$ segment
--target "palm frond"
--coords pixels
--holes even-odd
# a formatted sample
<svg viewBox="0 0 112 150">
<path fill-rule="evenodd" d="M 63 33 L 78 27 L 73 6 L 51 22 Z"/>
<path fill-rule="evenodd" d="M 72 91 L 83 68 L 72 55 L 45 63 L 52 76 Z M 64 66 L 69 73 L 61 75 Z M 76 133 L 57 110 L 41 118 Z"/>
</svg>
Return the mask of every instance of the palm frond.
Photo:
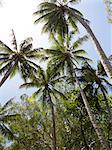
<svg viewBox="0 0 112 150">
<path fill-rule="evenodd" d="M 46 17 L 47 18 L 50 17 L 51 13 L 52 12 L 49 12 L 41 16 L 33 22 L 36 24 L 37 24 L 44 21 Z M 55 15 L 55 10 L 54 13 Z"/>
<path fill-rule="evenodd" d="M 109 86 L 110 89 L 112 89 L 112 85 L 109 81 L 104 78 L 100 77 L 101 80 L 108 86 Z"/>
<path fill-rule="evenodd" d="M 57 8 L 57 5 L 53 3 L 47 2 L 42 2 L 39 6 L 40 10 L 46 8 L 54 9 Z"/>
<path fill-rule="evenodd" d="M 4 43 L 5 42 L 0 41 L 0 51 L 5 52 L 9 54 L 15 53 Z"/>
<path fill-rule="evenodd" d="M 12 71 L 10 75 L 10 79 L 14 77 L 18 71 L 19 69 L 19 68 L 18 64 L 15 64 Z"/>
<path fill-rule="evenodd" d="M 54 56 L 58 55 L 56 56 L 60 55 L 61 51 L 57 49 L 52 50 L 54 49 L 45 49 L 46 54 L 51 55 L 56 55 Z"/>
<path fill-rule="evenodd" d="M 55 34 L 51 34 L 50 39 L 53 40 L 55 48 L 56 46 L 58 50 L 59 49 L 61 51 L 65 50 L 64 49 L 63 46 L 65 45 L 61 45 L 60 41 L 56 39 L 57 38 L 53 35 Z"/>
<path fill-rule="evenodd" d="M 107 76 L 106 72 L 105 72 L 104 68 L 101 63 L 102 62 L 98 62 L 97 65 L 97 70 L 99 75 L 103 76 Z"/>
<path fill-rule="evenodd" d="M 20 84 L 20 88 L 26 88 L 37 87 L 37 85 L 33 82 L 27 82 L 29 83 L 25 83 L 21 85 Z"/>
<path fill-rule="evenodd" d="M 63 93 L 58 90 L 54 88 L 52 90 L 53 93 L 58 95 L 64 99 L 67 100 L 67 98 Z"/>
<path fill-rule="evenodd" d="M 8 108 L 8 107 L 12 107 L 13 102 L 14 98 L 12 98 L 6 102 L 2 107 L 2 111 Z"/>
<path fill-rule="evenodd" d="M 76 61 L 82 62 L 80 61 L 84 62 L 82 61 L 92 62 L 92 60 L 88 58 L 81 56 L 79 56 L 75 55 L 73 59 Z"/>
<path fill-rule="evenodd" d="M 42 92 L 42 94 L 40 98 L 40 99 L 42 102 L 43 106 L 46 105 L 44 104 L 48 102 L 47 95 L 47 90 L 44 88 Z"/>
<path fill-rule="evenodd" d="M 10 61 L 6 64 L 4 64 L 6 65 L 1 68 L 0 69 L 0 74 L 2 74 L 11 68 L 12 61 L 11 63 Z"/>
<path fill-rule="evenodd" d="M 0 57 L 0 62 L 4 63 L 8 61 L 9 61 L 9 57 L 2 57 L 1 59 Z"/>
<path fill-rule="evenodd" d="M 40 15 L 38 16 L 46 14 L 47 12 L 51 12 L 52 11 L 51 8 L 46 8 L 40 9 L 40 8 L 32 14 L 35 16 L 36 16 Z"/>
<path fill-rule="evenodd" d="M 77 4 L 82 1 L 80 0 L 70 0 L 69 3 L 73 4 Z"/>
<path fill-rule="evenodd" d="M 87 54 L 87 52 L 86 51 L 82 49 L 77 49 L 79 50 L 74 50 L 71 52 L 75 55 L 80 55 Z"/>
<path fill-rule="evenodd" d="M 51 81 L 51 85 L 53 85 L 53 86 L 58 83 L 63 82 L 65 81 L 63 80 L 65 80 L 67 76 L 62 76 L 55 79 L 52 79 Z"/>
<path fill-rule="evenodd" d="M 43 67 L 39 67 L 38 70 L 38 77 L 44 81 L 46 80 L 46 78 L 45 71 L 41 68 Z"/>
<path fill-rule="evenodd" d="M 11 140 L 15 137 L 14 136 L 11 130 L 3 124 L 0 124 L 0 132 L 6 137 L 10 140 Z"/>
<path fill-rule="evenodd" d="M 70 24 L 73 28 L 74 33 L 80 32 L 79 31 L 77 24 L 77 20 L 73 17 L 69 15 L 68 18 L 68 20 Z"/>
<path fill-rule="evenodd" d="M 83 44 L 83 42 L 87 41 L 88 40 L 88 36 L 86 35 L 80 38 L 76 41 L 73 43 L 72 48 L 75 49 L 79 47 L 79 46 Z"/>
<path fill-rule="evenodd" d="M 44 57 L 43 51 L 45 50 L 41 51 L 39 50 L 41 49 L 32 49 L 34 50 L 26 51 L 25 52 L 25 57 L 27 57 L 29 59 L 40 59 L 43 55 Z"/>
<path fill-rule="evenodd" d="M 32 96 L 35 97 L 33 98 L 39 97 L 40 94 L 42 94 L 42 88 L 40 88 L 35 92 L 34 92 Z"/>
<path fill-rule="evenodd" d="M 1 51 L 0 56 L 1 57 L 9 57 L 11 55 L 7 53 L 2 53 Z"/>
<path fill-rule="evenodd" d="M 83 17 L 83 14 L 79 11 L 77 9 L 69 7 L 68 13 L 72 16 L 72 13 L 69 11 L 71 11 L 77 14 L 82 17 Z M 74 16 L 73 15 L 73 17 L 74 17 Z"/>
<path fill-rule="evenodd" d="M 16 50 L 17 52 L 17 43 L 15 34 L 13 29 L 11 30 L 12 34 L 11 33 L 12 37 L 12 42 L 11 43 L 15 51 Z"/>
<path fill-rule="evenodd" d="M 28 64 L 30 64 L 28 65 L 34 68 L 34 70 L 39 68 L 41 67 L 34 62 L 29 60 L 30 59 L 25 59 L 24 62 Z"/>
</svg>

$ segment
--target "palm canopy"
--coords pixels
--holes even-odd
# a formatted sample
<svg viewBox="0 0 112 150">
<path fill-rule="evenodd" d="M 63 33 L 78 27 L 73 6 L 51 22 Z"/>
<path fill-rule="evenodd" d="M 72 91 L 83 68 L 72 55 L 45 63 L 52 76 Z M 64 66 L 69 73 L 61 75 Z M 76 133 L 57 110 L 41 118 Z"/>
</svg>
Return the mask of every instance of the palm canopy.
<svg viewBox="0 0 112 150">
<path fill-rule="evenodd" d="M 0 42 L 0 74 L 1 74 L 5 73 L 4 77 L 4 79 L 6 75 L 6 80 L 9 76 L 11 77 L 15 75 L 17 71 L 19 71 L 22 77 L 22 78 L 26 79 L 28 75 L 31 71 L 35 71 L 38 66 L 31 60 L 33 60 L 37 59 L 37 55 L 36 53 L 38 49 L 33 49 L 32 46 L 32 38 L 28 38 L 21 42 L 21 43 L 18 47 L 15 35 L 13 29 L 12 31 L 12 37 L 13 35 L 12 44 L 13 48 L 11 48 L 1 41 Z"/>
<path fill-rule="evenodd" d="M 42 100 L 42 102 L 46 102 L 51 103 L 51 101 L 49 101 L 49 94 L 52 98 L 53 96 L 55 100 L 56 97 L 58 99 L 57 95 L 60 96 L 64 97 L 65 99 L 65 97 L 55 86 L 56 83 L 62 82 L 62 81 L 64 77 L 60 77 L 59 74 L 59 73 L 54 74 L 49 68 L 45 69 L 47 70 L 45 71 L 40 67 L 35 75 L 33 75 L 30 77 L 30 81 L 21 85 L 20 88 L 26 88 L 24 87 L 28 88 L 33 87 L 37 89 L 37 91 L 33 93 L 33 95 L 36 99 L 36 97 L 40 100 Z"/>
<path fill-rule="evenodd" d="M 87 31 L 90 35 L 95 44 L 97 49 L 96 49 L 100 58 L 100 60 L 107 74 L 111 79 L 112 75 L 112 67 L 108 60 L 106 55 L 99 42 L 94 34 L 92 30 L 88 24 L 88 20 L 84 19 L 83 14 L 79 11 L 70 5 L 68 4 L 71 3 L 80 1 L 78 0 L 52 0 L 48 1 L 46 0 L 40 4 L 38 9 L 34 14 L 34 15 L 39 16 L 35 21 L 35 23 L 44 22 L 43 28 L 42 30 L 43 32 L 47 32 L 51 33 L 52 32 L 57 34 L 61 36 L 59 37 L 65 37 L 65 35 L 67 35 L 70 29 L 69 27 L 73 27 L 71 28 L 75 30 L 73 31 L 78 31 L 77 21 L 78 22 L 82 23 L 81 24 Z"/>
<path fill-rule="evenodd" d="M 55 86 L 56 83 L 59 83 L 62 78 L 62 77 L 59 76 L 59 73 L 55 73 L 51 71 L 48 67 L 45 72 L 41 67 L 37 69 L 39 70 L 38 71 L 37 74 L 31 76 L 30 81 L 31 82 L 25 83 L 22 85 L 21 84 L 22 89 L 24 87 L 33 87 L 37 88 L 37 90 L 33 95 L 34 97 L 38 97 L 38 100 L 42 100 L 43 104 L 47 104 L 46 103 L 50 104 L 52 117 L 52 138 L 53 150 L 56 150 L 56 128 L 55 117 L 54 104 L 54 100 L 58 100 L 58 99 L 60 96 L 66 98 Z"/>
<path fill-rule="evenodd" d="M 78 0 L 71 0 L 73 1 L 69 0 L 70 1 L 64 0 L 59 0 L 61 1 L 54 0 L 50 0 L 52 1 L 45 1 L 40 4 L 38 10 L 35 12 L 34 13 L 35 16 L 39 16 L 35 21 L 35 23 L 44 22 L 45 22 L 43 26 L 43 27 L 42 31 L 45 32 L 50 32 L 48 31 L 55 33 L 57 33 L 63 36 L 65 36 L 68 32 L 69 29 L 68 28 L 69 25 L 73 27 L 74 29 L 74 31 L 78 31 L 77 23 L 77 19 L 72 16 L 70 12 L 67 8 L 69 3 L 78 2 L 80 1 Z M 81 16 L 82 17 L 83 17 L 82 13 L 77 10 L 73 8 L 69 7 L 69 10 L 74 11 L 75 11 L 75 13 Z"/>
<path fill-rule="evenodd" d="M 92 87 L 94 96 L 96 96 L 100 93 L 102 93 L 102 92 L 106 94 L 107 92 L 108 94 L 108 88 L 112 89 L 112 84 L 110 84 L 108 80 L 106 78 L 104 72 L 102 72 L 102 67 L 100 72 L 100 67 L 101 63 L 100 65 L 98 62 L 97 69 L 93 69 L 87 62 L 85 63 L 84 63 L 80 71 L 79 70 L 80 74 L 79 72 L 80 76 L 80 81 L 90 89 L 92 89 L 89 87 Z"/>
<path fill-rule="evenodd" d="M 52 38 L 53 42 L 52 47 L 49 49 L 43 49 L 43 51 L 46 59 L 46 57 L 49 59 L 48 66 L 54 70 L 55 73 L 57 71 L 55 70 L 61 71 L 66 75 L 73 75 L 73 72 L 74 68 L 73 70 L 74 66 L 76 68 L 80 63 L 80 62 L 85 60 L 88 61 L 92 61 L 84 56 L 86 54 L 87 54 L 85 50 L 81 49 L 80 50 L 80 45 L 89 38 L 86 35 L 80 38 L 78 38 L 74 43 L 73 40 L 73 34 L 74 33 L 70 32 L 67 37 L 68 38 L 63 38 L 63 42 L 58 38 L 56 38 L 52 33 Z"/>
</svg>

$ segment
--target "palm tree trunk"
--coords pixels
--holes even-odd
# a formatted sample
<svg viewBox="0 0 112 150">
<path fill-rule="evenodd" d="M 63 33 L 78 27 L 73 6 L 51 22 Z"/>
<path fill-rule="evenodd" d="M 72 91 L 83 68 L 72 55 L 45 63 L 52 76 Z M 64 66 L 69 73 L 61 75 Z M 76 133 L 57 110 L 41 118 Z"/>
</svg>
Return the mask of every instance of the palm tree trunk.
<svg viewBox="0 0 112 150">
<path fill-rule="evenodd" d="M 80 92 L 82 98 L 86 109 L 89 116 L 91 122 L 95 130 L 101 144 L 102 148 L 102 150 L 110 150 L 108 143 L 105 139 L 105 136 L 104 136 L 102 131 L 101 128 L 99 128 L 96 122 L 95 116 L 94 116 L 92 112 L 89 104 L 87 100 L 87 98 L 82 88 L 81 87 L 80 83 L 76 75 L 76 73 L 74 73 L 75 75 L 76 82 L 79 88 Z"/>
<path fill-rule="evenodd" d="M 74 16 L 82 25 L 87 31 L 90 35 L 92 39 L 95 44 L 97 49 L 97 53 L 99 54 L 100 60 L 109 78 L 112 78 L 112 67 L 108 59 L 101 46 L 99 42 L 94 34 L 92 30 L 85 20 L 80 16 L 74 12 L 69 9 L 69 7 L 66 7 L 70 14 L 71 11 L 72 16 Z"/>
<path fill-rule="evenodd" d="M 53 139 L 52 143 L 53 141 L 53 150 L 56 150 L 56 129 L 55 116 L 53 103 L 51 99 L 51 97 L 49 93 L 48 94 L 50 103 L 52 115 L 52 125 L 53 133 L 52 131 Z"/>
<path fill-rule="evenodd" d="M 8 78 L 10 75 L 13 69 L 14 65 L 13 66 L 12 65 L 8 71 L 7 71 L 3 77 L 0 82 L 0 88 Z"/>
</svg>

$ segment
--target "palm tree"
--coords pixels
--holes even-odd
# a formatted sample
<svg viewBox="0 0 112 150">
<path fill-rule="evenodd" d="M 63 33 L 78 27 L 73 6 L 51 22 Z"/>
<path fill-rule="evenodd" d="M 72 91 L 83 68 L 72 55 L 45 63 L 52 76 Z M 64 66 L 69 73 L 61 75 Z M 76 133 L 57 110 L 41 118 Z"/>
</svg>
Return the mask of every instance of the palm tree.
<svg viewBox="0 0 112 150">
<path fill-rule="evenodd" d="M 58 77 L 58 74 L 54 74 L 48 67 L 46 71 L 45 71 L 41 68 L 42 67 L 38 68 L 38 71 L 36 75 L 31 76 L 30 81 L 31 82 L 25 83 L 20 86 L 21 88 L 26 87 L 26 88 L 33 87 L 37 88 L 37 91 L 33 93 L 34 98 L 35 97 L 39 97 L 37 98 L 40 99 L 44 102 L 50 103 L 49 104 L 51 108 L 52 118 L 52 127 L 53 131 L 52 133 L 52 137 L 53 141 L 52 139 L 53 150 L 56 150 L 56 130 L 55 115 L 53 99 L 56 99 L 57 97 L 57 95 L 62 97 L 62 95 L 65 99 L 65 96 L 59 91 L 54 87 L 55 84 L 60 81 L 61 77 Z"/>
<path fill-rule="evenodd" d="M 48 66 L 52 68 L 55 73 L 58 69 L 58 71 L 62 71 L 64 74 L 68 76 L 68 75 L 72 77 L 72 82 L 74 85 L 76 80 L 76 82 L 78 87 L 84 103 L 86 109 L 88 113 L 90 119 L 95 130 L 97 134 L 102 147 L 105 150 L 105 149 L 109 150 L 111 148 L 109 148 L 107 143 L 102 132 L 98 126 L 96 122 L 95 116 L 94 116 L 92 112 L 86 96 L 83 90 L 77 77 L 76 71 L 75 71 L 74 67 L 77 68 L 77 65 L 78 61 L 89 61 L 91 60 L 81 55 L 87 53 L 84 50 L 80 49 L 78 49 L 80 45 L 85 38 L 85 36 L 72 43 L 72 34 L 68 35 L 68 36 L 67 40 L 65 37 L 63 40 L 63 44 L 59 39 L 57 40 L 52 33 L 52 37 L 54 41 L 54 46 L 53 44 L 52 49 L 45 49 L 45 58 L 47 54 L 49 58 L 49 61 Z M 75 80 L 74 82 L 74 78 L 75 76 Z"/>
<path fill-rule="evenodd" d="M 5 81 L 6 81 L 9 76 L 12 77 L 16 74 L 17 71 L 19 71 L 23 79 L 26 79 L 30 73 L 30 72 L 35 71 L 38 66 L 32 61 L 30 60 L 37 59 L 36 51 L 39 49 L 32 49 L 32 38 L 28 38 L 21 42 L 21 43 L 18 47 L 15 35 L 13 29 L 12 32 L 12 37 L 13 35 L 12 44 L 13 48 L 12 49 L 6 45 L 6 44 L 1 41 L 0 42 L 0 74 L 4 74 L 4 75 L 0 82 L 0 87 L 2 86 Z"/>
<path fill-rule="evenodd" d="M 35 20 L 35 23 L 39 23 L 40 21 L 45 22 L 42 31 L 45 32 L 50 32 L 57 33 L 62 36 L 65 36 L 67 33 L 69 29 L 69 25 L 73 27 L 75 31 L 78 30 L 77 23 L 78 22 L 80 22 L 82 25 L 87 31 L 90 35 L 96 46 L 98 54 L 99 54 L 100 60 L 107 74 L 111 79 L 112 75 L 112 67 L 108 60 L 106 55 L 103 50 L 99 42 L 95 36 L 92 30 L 89 25 L 87 20 L 85 19 L 84 18 L 81 12 L 74 8 L 69 5 L 70 4 L 75 3 L 80 1 L 78 0 L 49 0 L 51 1 L 46 1 L 42 2 L 39 6 L 39 9 L 33 14 L 35 15 L 39 15 L 38 19 Z"/>
<path fill-rule="evenodd" d="M 81 69 L 80 81 L 84 82 L 83 83 L 84 86 L 85 84 L 85 89 L 87 92 L 87 89 L 90 90 L 92 86 L 92 90 L 91 93 L 93 97 L 98 97 L 98 93 L 99 94 L 101 93 L 103 96 L 103 98 L 105 102 L 107 111 L 108 111 L 109 115 L 109 117 L 107 116 L 109 124 L 109 128 L 110 128 L 112 121 L 112 114 L 111 109 L 109 105 L 107 97 L 108 89 L 108 88 L 112 89 L 112 84 L 110 84 L 108 80 L 105 77 L 105 73 L 103 69 L 101 64 L 99 63 L 98 63 L 96 71 L 95 69 L 93 69 L 87 62 L 85 63 L 84 64 Z"/>
</svg>

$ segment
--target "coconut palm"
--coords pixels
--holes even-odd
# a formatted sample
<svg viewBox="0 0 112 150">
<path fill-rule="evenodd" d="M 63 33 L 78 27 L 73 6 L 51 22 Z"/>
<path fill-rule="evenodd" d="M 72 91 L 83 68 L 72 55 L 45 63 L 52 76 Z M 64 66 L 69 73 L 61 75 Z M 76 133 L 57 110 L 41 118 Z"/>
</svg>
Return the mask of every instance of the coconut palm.
<svg viewBox="0 0 112 150">
<path fill-rule="evenodd" d="M 55 116 L 54 105 L 53 100 L 56 99 L 57 99 L 57 95 L 66 98 L 61 92 L 54 87 L 55 84 L 60 81 L 61 77 L 58 77 L 58 74 L 54 74 L 48 67 L 46 71 L 45 71 L 41 68 L 42 67 L 38 68 L 38 73 L 37 71 L 36 75 L 31 76 L 30 81 L 31 82 L 25 83 L 20 86 L 21 88 L 26 87 L 26 88 L 33 87 L 37 88 L 37 91 L 33 93 L 33 96 L 38 98 L 39 99 L 43 101 L 41 102 L 45 102 L 49 103 L 50 107 L 51 107 L 52 119 L 52 127 L 53 131 L 52 133 L 52 137 L 53 141 L 52 139 L 53 150 L 56 150 L 56 129 Z"/>
<path fill-rule="evenodd" d="M 39 6 L 39 9 L 33 14 L 35 15 L 39 15 L 39 16 L 35 21 L 35 23 L 44 22 L 44 25 L 42 31 L 45 32 L 52 32 L 57 33 L 62 36 L 65 36 L 69 29 L 69 25 L 73 27 L 75 31 L 78 30 L 77 23 L 78 22 L 80 22 L 90 35 L 96 46 L 98 54 L 99 54 L 100 60 L 107 74 L 111 79 L 112 75 L 112 67 L 108 60 L 106 55 L 103 50 L 99 42 L 95 36 L 89 25 L 87 20 L 85 19 L 84 18 L 83 14 L 73 7 L 70 7 L 70 4 L 74 5 L 72 4 L 80 1 L 78 0 L 48 0 L 50 1 L 46 1 L 42 2 Z"/>
<path fill-rule="evenodd" d="M 80 45 L 85 38 L 85 36 L 81 38 L 74 42 L 72 42 L 72 34 L 68 34 L 68 38 L 67 39 L 65 38 L 63 39 L 63 43 L 58 39 L 55 38 L 53 34 L 52 33 L 52 37 L 54 41 L 54 46 L 53 44 L 52 49 L 45 49 L 45 56 L 46 58 L 46 54 L 49 59 L 49 61 L 48 66 L 54 69 L 53 70 L 55 73 L 57 70 L 64 73 L 66 75 L 72 77 L 72 79 L 74 79 L 75 76 L 75 81 L 73 80 L 72 81 L 72 83 L 75 84 L 75 82 L 76 81 L 78 87 L 84 103 L 86 109 L 88 113 L 89 117 L 96 132 L 98 136 L 100 142 L 103 149 L 107 149 L 109 150 L 108 144 L 107 143 L 102 132 L 98 126 L 96 122 L 95 116 L 94 116 L 92 112 L 86 96 L 83 90 L 77 77 L 76 70 L 78 61 L 89 61 L 91 60 L 83 56 L 86 52 L 84 50 L 80 49 L 78 49 Z"/>
<path fill-rule="evenodd" d="M 108 88 L 112 89 L 110 88 L 112 88 L 112 84 L 108 81 L 108 78 L 107 80 L 104 71 L 103 73 L 102 67 L 100 63 L 98 63 L 97 68 L 98 69 L 94 69 L 86 62 L 85 62 L 79 72 L 81 73 L 80 76 L 80 81 L 84 82 L 82 83 L 88 85 L 90 85 L 87 87 L 89 88 L 89 86 L 93 86 L 92 87 L 94 96 L 99 94 L 102 93 L 105 101 L 107 100 L 106 96 L 108 92 Z M 100 70 L 101 68 L 101 72 Z"/>
<path fill-rule="evenodd" d="M 32 49 L 32 38 L 28 38 L 21 42 L 21 43 L 18 47 L 15 35 L 13 29 L 12 31 L 12 37 L 13 35 L 12 44 L 13 48 L 12 49 L 5 44 L 4 42 L 0 41 L 0 72 L 1 76 L 3 73 L 3 77 L 0 82 L 0 87 L 2 86 L 5 81 L 6 81 L 9 76 L 12 77 L 16 74 L 17 71 L 19 71 L 21 75 L 22 78 L 25 79 L 29 76 L 27 75 L 31 73 L 29 72 L 35 71 L 38 66 L 32 61 L 30 60 L 37 59 L 37 57 L 36 53 L 37 49 Z"/>
<path fill-rule="evenodd" d="M 108 89 L 112 90 L 112 84 L 110 83 L 109 82 L 105 77 L 105 74 L 100 63 L 98 63 L 96 71 L 95 69 L 93 69 L 87 62 L 83 64 L 85 65 L 82 66 L 81 71 L 80 82 L 81 80 L 84 86 L 85 84 L 85 90 L 87 91 L 91 89 L 92 86 L 91 94 L 92 96 L 97 98 L 99 94 L 102 94 L 103 96 L 103 98 L 105 102 L 107 111 L 108 111 L 109 116 L 107 116 L 109 124 L 109 129 L 112 122 L 112 114 L 111 109 L 109 105 L 108 99 L 107 97 Z M 101 72 L 100 70 L 101 68 Z"/>
</svg>

